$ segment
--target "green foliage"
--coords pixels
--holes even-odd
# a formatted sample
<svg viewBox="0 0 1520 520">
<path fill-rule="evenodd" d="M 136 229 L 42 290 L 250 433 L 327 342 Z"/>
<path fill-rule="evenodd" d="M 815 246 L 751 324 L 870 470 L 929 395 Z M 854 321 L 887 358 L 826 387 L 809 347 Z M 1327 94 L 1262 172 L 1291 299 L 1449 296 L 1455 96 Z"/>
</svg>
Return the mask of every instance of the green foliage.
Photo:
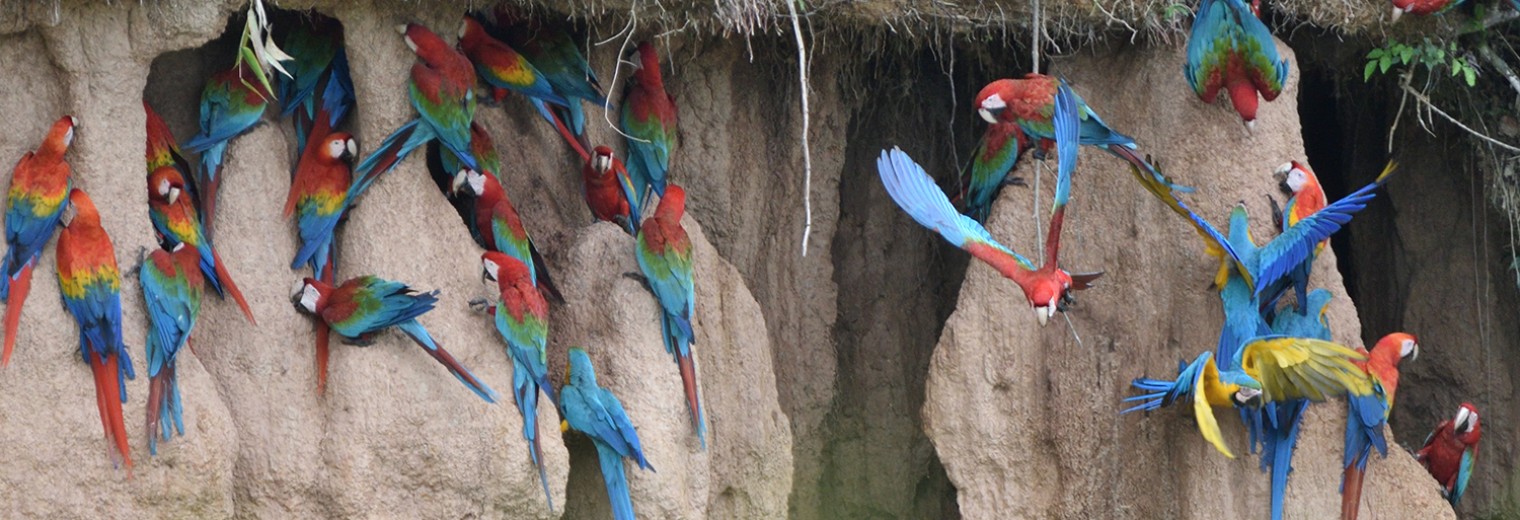
<svg viewBox="0 0 1520 520">
<path fill-rule="evenodd" d="M 1366 56 L 1367 62 L 1364 69 L 1364 81 L 1369 81 L 1374 74 L 1386 74 L 1395 67 L 1423 67 L 1430 75 L 1435 76 L 1449 69 L 1451 77 L 1459 77 L 1469 88 L 1476 85 L 1477 70 L 1465 57 L 1465 52 L 1457 47 L 1456 41 L 1449 41 L 1443 45 L 1426 38 L 1422 43 L 1411 45 L 1396 41 L 1390 41 L 1382 47 L 1372 49 Z"/>
</svg>

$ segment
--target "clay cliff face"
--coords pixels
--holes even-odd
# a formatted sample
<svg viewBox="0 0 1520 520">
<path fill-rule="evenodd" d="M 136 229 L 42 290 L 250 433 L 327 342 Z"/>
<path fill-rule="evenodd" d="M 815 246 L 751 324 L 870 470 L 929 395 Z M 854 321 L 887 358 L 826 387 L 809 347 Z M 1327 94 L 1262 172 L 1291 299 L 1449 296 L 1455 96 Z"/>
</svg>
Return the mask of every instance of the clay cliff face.
<svg viewBox="0 0 1520 520">
<path fill-rule="evenodd" d="M 1137 374 L 1170 375 L 1177 361 L 1210 346 L 1220 312 L 1204 286 L 1208 265 L 1190 230 L 1133 186 L 1119 161 L 1084 151 L 1066 236 L 1065 263 L 1109 272 L 1072 313 L 1082 345 L 1056 325 L 1038 330 L 1014 286 L 913 224 L 885 197 L 872 162 L 881 148 L 901 144 L 944 182 L 976 135 L 967 99 L 980 82 L 1012 72 L 963 64 L 944 77 L 929 50 L 891 51 L 835 42 L 817 49 L 811 71 L 812 233 L 806 258 L 800 254 L 803 210 L 798 92 L 790 36 L 725 37 L 680 30 L 659 38 L 670 90 L 681 106 L 681 138 L 671 175 L 690 192 L 686 225 L 697 247 L 697 349 L 712 435 L 707 452 L 695 444 L 675 368 L 661 346 L 654 302 L 626 273 L 636 271 L 631 239 L 609 224 L 592 224 L 578 191 L 578 161 L 520 98 L 479 112 L 504 158 L 506 187 L 569 300 L 551 311 L 550 373 L 559 382 L 568 346 L 588 346 L 602 383 L 622 397 L 658 473 L 628 470 L 636 510 L 652 518 L 1265 517 L 1267 480 L 1250 459 L 1228 461 L 1208 447 L 1182 412 L 1118 418 L 1118 400 Z M 180 368 L 187 432 L 148 458 L 142 425 L 146 377 L 130 382 L 126 411 L 136 467 L 130 481 L 105 458 L 85 368 L 77 359 L 74 326 L 58 306 L 51 246 L 41 261 L 12 364 L 0 378 L 0 440 L 12 449 L 0 464 L 0 513 L 10 517 L 359 518 L 367 517 L 606 518 L 608 511 L 592 448 L 584 436 L 555 434 L 553 411 L 540 411 L 554 512 L 547 510 L 511 404 L 486 405 L 398 334 L 384 335 L 370 348 L 335 344 L 326 395 L 315 395 L 311 326 L 287 301 L 296 236 L 280 215 L 292 159 L 290 124 L 273 117 L 230 147 L 216 243 L 260 321 L 253 327 L 229 303 L 210 301 Z M 193 133 L 202 78 L 231 62 L 228 21 L 240 4 L 168 2 L 9 7 L 0 29 L 0 108 L 11 128 L 0 135 L 0 158 L 21 156 L 62 112 L 82 120 L 71 161 L 77 182 L 97 199 L 125 270 L 152 241 L 141 169 L 145 97 L 182 139 Z M 1176 73 L 1179 52 L 1098 49 L 1054 64 L 1111 121 L 1161 157 L 1168 171 L 1200 190 L 1199 211 L 1221 221 L 1228 204 L 1247 199 L 1264 237 L 1270 168 L 1302 153 L 1291 92 L 1264 108 L 1255 136 L 1246 136 L 1232 113 L 1193 101 Z M 420 157 L 409 160 L 368 192 L 340 234 L 341 277 L 371 273 L 442 292 L 440 306 L 421 320 L 451 352 L 499 391 L 510 386 L 510 368 L 492 326 L 465 303 L 493 291 L 479 281 L 479 251 L 429 179 Z M 314 3 L 344 24 L 359 104 L 351 124 L 363 154 L 412 114 L 405 98 L 406 71 L 414 59 L 393 27 L 417 20 L 450 39 L 465 5 L 378 1 Z M 1335 510 L 1342 407 L 1317 405 L 1307 418 L 1289 499 L 1290 518 L 1317 518 Z M 1406 453 L 1373 462 L 1366 497 L 1387 504 L 1363 516 L 1439 518 L 1445 507 Z M 995 211 L 991 231 L 1027 252 L 1034 242 L 1029 189 L 1010 189 Z M 125 331 L 140 366 L 146 323 L 135 278 L 124 282 Z M 627 22 L 617 7 L 574 4 L 564 10 L 585 15 L 595 42 L 613 35 Z M 611 73 L 621 39 L 592 49 L 591 60 L 616 99 Z M 1360 332 L 1348 300 L 1332 310 L 1337 339 L 1353 342 Z M 591 108 L 590 141 L 621 148 L 621 140 Z M 1317 283 L 1339 289 L 1332 262 L 1320 262 Z M 886 15 L 852 12 L 861 32 Z M 1238 428 L 1226 427 L 1232 446 L 1245 446 Z M 638 39 L 665 32 L 640 26 Z"/>
</svg>

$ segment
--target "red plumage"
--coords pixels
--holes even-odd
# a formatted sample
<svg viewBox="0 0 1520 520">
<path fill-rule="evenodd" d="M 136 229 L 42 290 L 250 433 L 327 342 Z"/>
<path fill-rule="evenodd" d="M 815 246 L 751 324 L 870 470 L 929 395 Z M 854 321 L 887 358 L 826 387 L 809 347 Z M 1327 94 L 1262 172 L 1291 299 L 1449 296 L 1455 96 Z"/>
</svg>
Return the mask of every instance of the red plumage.
<svg viewBox="0 0 1520 520">
<path fill-rule="evenodd" d="M 626 175 L 624 165 L 613 153 L 611 149 L 605 146 L 597 146 L 591 156 L 586 160 L 582 170 L 582 186 L 583 196 L 594 217 L 600 221 L 618 222 L 620 218 L 626 222 L 630 217 L 629 205 L 620 186 L 619 175 Z"/>
<path fill-rule="evenodd" d="M 1422 447 L 1416 453 L 1416 457 L 1444 489 L 1450 494 L 1457 485 L 1457 478 L 1462 465 L 1463 452 L 1471 448 L 1476 458 L 1477 445 L 1481 437 L 1481 427 L 1476 408 L 1470 403 L 1463 403 L 1459 409 L 1458 417 L 1466 416 L 1471 417 L 1459 425 L 1454 418 L 1442 421 L 1431 434 Z M 1458 427 L 1463 427 L 1465 431 L 1458 431 Z"/>
<path fill-rule="evenodd" d="M 62 204 L 70 189 L 70 166 L 63 158 L 72 142 L 77 121 L 71 116 L 66 115 L 55 121 L 38 149 L 23 156 L 13 170 L 9 192 L 11 197 L 19 196 L 44 199 Z M 9 255 L 16 255 L 7 259 L 11 271 L 0 275 L 9 277 L 6 299 L 6 314 L 4 319 L 3 348 L 0 352 L 0 367 L 7 366 L 17 338 L 16 333 L 23 305 L 30 291 L 32 273 L 35 266 L 35 259 L 19 250 L 21 244 L 13 243 L 8 237 Z M 7 233 L 26 224 L 6 221 Z M 40 244 L 30 244 L 38 255 L 47 239 L 43 238 Z M 52 230 L 50 224 L 45 235 L 51 238 Z M 7 202 L 8 211 L 15 202 Z"/>
<path fill-rule="evenodd" d="M 411 70 L 411 78 L 419 90 L 432 103 L 441 103 L 440 93 L 445 94 L 448 99 L 462 99 L 467 91 L 474 87 L 476 77 L 471 62 L 462 54 L 446 43 L 436 34 L 420 24 L 407 24 L 404 31 L 406 42 L 422 62 L 414 64 Z"/>
</svg>

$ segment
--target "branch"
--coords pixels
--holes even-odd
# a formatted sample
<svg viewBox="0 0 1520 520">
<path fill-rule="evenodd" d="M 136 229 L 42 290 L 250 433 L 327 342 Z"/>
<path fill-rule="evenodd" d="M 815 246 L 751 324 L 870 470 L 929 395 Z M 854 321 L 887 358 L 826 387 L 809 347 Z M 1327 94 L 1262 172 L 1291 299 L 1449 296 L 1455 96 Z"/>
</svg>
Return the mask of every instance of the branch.
<svg viewBox="0 0 1520 520">
<path fill-rule="evenodd" d="M 1505 78 L 1518 95 L 1520 95 L 1520 77 L 1516 73 L 1506 62 L 1493 52 L 1486 41 L 1477 47 L 1477 54 L 1492 66 L 1499 74 Z"/>
<path fill-rule="evenodd" d="M 1490 143 L 1515 153 L 1520 153 L 1520 148 L 1495 139 L 1475 130 L 1453 117 L 1434 105 L 1429 98 L 1410 87 L 1406 81 L 1399 86 L 1408 95 L 1413 97 L 1424 105 L 1428 111 L 1438 114 L 1468 133 Z"/>
<path fill-rule="evenodd" d="M 812 222 L 812 216 L 810 200 L 811 180 L 811 167 L 809 137 L 810 117 L 808 91 L 808 62 L 805 45 L 795 4 L 796 0 L 790 0 L 786 2 L 794 32 L 798 56 L 801 108 L 802 114 L 802 131 L 801 136 L 804 164 L 804 200 L 805 222 L 801 246 L 801 255 L 806 258 Z"/>
</svg>

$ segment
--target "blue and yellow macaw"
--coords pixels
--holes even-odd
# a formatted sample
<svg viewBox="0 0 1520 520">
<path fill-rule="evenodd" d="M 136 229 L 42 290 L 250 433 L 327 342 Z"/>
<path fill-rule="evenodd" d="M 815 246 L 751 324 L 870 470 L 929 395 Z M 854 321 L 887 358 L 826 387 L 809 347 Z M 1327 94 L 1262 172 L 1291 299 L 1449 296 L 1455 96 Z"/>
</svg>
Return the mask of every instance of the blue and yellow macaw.
<svg viewBox="0 0 1520 520">
<path fill-rule="evenodd" d="M 632 458 L 643 469 L 655 471 L 645 457 L 636 431 L 619 400 L 609 391 L 598 386 L 592 364 L 583 348 L 573 347 L 568 350 L 567 377 L 568 382 L 561 390 L 561 404 L 563 411 L 562 431 L 573 429 L 590 437 L 597 449 L 600 466 L 615 520 L 635 520 L 623 459 Z"/>
<path fill-rule="evenodd" d="M 1253 12 L 1252 7 L 1243 0 L 1201 0 L 1189 39 L 1183 73 L 1195 93 L 1206 103 L 1213 103 L 1221 89 L 1226 90 L 1235 109 L 1249 129 L 1254 127 L 1258 106 L 1258 94 L 1269 103 L 1282 93 L 1289 71 L 1289 62 L 1278 55 L 1276 44 L 1269 30 Z"/>
<path fill-rule="evenodd" d="M 1268 403 L 1259 408 L 1241 408 L 1242 417 L 1246 418 L 1253 438 L 1260 438 L 1261 456 L 1260 464 L 1263 471 L 1269 471 L 1271 476 L 1271 501 L 1272 519 L 1278 520 L 1282 518 L 1288 477 L 1292 470 L 1291 461 L 1300 429 L 1300 420 L 1310 401 L 1302 399 L 1295 399 L 1277 403 Z M 1278 314 L 1273 321 L 1271 329 L 1273 334 L 1331 341 L 1331 332 L 1326 314 L 1333 295 L 1325 289 L 1317 289 L 1308 296 L 1307 308 L 1316 309 L 1316 313 L 1305 315 L 1290 312 Z M 1348 395 L 1348 401 L 1360 400 L 1366 396 Z"/>
</svg>

